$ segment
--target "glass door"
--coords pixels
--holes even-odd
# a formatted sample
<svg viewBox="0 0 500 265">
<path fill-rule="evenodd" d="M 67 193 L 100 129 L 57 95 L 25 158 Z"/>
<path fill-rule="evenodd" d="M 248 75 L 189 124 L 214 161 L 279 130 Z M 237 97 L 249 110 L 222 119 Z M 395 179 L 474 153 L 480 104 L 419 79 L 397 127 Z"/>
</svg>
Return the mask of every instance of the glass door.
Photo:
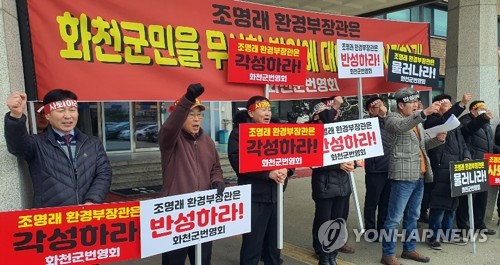
<svg viewBox="0 0 500 265">
<path fill-rule="evenodd" d="M 107 151 L 131 151 L 130 130 L 130 111 L 129 102 L 104 102 L 104 108 L 103 115 L 104 127 L 105 143 L 105 147 Z"/>
<path fill-rule="evenodd" d="M 144 149 L 158 149 L 158 116 L 159 118 L 158 103 L 156 102 L 134 102 L 134 130 L 133 138 L 135 141 L 135 150 Z"/>
</svg>

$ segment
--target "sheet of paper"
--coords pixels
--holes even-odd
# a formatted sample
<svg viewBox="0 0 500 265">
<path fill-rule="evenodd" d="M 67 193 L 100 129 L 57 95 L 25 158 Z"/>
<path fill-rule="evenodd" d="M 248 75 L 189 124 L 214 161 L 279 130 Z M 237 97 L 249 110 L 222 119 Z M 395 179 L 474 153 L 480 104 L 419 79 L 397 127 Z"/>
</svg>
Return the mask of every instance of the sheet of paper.
<svg viewBox="0 0 500 265">
<path fill-rule="evenodd" d="M 452 114 L 447 121 L 443 124 L 427 129 L 423 132 L 427 135 L 431 138 L 435 138 L 437 134 L 441 132 L 447 132 L 452 130 L 456 128 L 460 125 L 460 121 Z"/>
</svg>

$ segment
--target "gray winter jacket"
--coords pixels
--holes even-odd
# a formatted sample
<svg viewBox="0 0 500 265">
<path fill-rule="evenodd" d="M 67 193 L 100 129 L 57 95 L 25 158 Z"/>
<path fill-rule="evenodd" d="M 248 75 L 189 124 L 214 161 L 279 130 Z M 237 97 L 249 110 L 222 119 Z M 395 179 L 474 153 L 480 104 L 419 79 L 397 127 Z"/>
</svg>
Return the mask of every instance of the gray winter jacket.
<svg viewBox="0 0 500 265">
<path fill-rule="evenodd" d="M 68 157 L 56 139 L 55 133 L 49 125 L 45 133 L 31 136 L 26 129 L 26 118 L 24 114 L 20 119 L 12 118 L 8 112 L 4 119 L 5 138 L 9 152 L 27 161 L 32 181 L 34 193 L 33 208 L 76 205 L 88 202 L 99 203 L 103 202 L 110 188 L 112 173 L 110 163 L 102 144 L 96 137 L 89 137 L 76 128 L 74 138 L 76 142 L 76 167 L 72 165 Z"/>
</svg>

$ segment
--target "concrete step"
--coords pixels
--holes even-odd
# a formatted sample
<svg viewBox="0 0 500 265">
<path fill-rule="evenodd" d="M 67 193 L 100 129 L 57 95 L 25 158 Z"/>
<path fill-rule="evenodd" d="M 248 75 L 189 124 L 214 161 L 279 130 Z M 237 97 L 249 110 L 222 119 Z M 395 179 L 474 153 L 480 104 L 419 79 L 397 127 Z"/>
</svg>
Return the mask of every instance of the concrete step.
<svg viewBox="0 0 500 265">
<path fill-rule="evenodd" d="M 130 188 L 158 185 L 162 185 L 163 182 L 161 169 L 160 171 L 150 171 L 138 173 L 126 174 L 113 175 L 113 178 L 111 187 L 112 191 L 114 189 Z"/>
<path fill-rule="evenodd" d="M 149 158 L 146 160 L 141 160 L 137 159 L 133 160 L 113 162 L 111 164 L 113 172 L 113 176 L 111 189 L 114 190 L 118 189 L 140 187 L 157 185 L 161 185 L 163 181 L 162 176 L 161 161 L 159 156 L 156 158 Z M 227 154 L 220 154 L 220 162 L 225 182 L 230 183 L 236 183 L 236 174 L 230 165 Z"/>
<path fill-rule="evenodd" d="M 139 174 L 143 172 L 157 171 L 161 171 L 161 164 L 159 163 L 145 163 L 141 164 L 132 164 L 120 166 L 116 166 L 112 165 L 113 173 L 113 175 L 135 174 Z"/>
</svg>

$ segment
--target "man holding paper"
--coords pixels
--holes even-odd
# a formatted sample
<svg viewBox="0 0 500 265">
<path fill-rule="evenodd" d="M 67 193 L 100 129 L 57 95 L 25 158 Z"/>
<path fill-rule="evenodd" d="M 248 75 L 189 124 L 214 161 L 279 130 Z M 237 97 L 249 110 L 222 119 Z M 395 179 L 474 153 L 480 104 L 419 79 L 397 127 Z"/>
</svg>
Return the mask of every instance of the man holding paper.
<svg viewBox="0 0 500 265">
<path fill-rule="evenodd" d="M 451 198 L 450 167 L 450 162 L 469 160 L 471 156 L 460 129 L 456 128 L 447 133 L 445 144 L 436 147 L 428 151 L 432 170 L 434 177 L 434 183 L 426 183 L 424 189 L 428 189 L 429 195 L 429 205 L 430 210 L 429 217 L 429 227 L 433 232 L 431 237 L 428 242 L 429 247 L 436 250 L 442 250 L 441 243 L 449 243 L 459 245 L 466 245 L 464 239 L 456 239 L 452 233 L 454 217 L 455 212 L 458 206 L 458 198 Z M 440 102 L 440 108 L 438 113 L 428 116 L 424 124 L 424 128 L 438 125 L 446 121 L 452 115 L 459 116 L 465 109 L 466 104 L 470 101 L 471 96 L 469 93 L 465 93 L 461 101 L 456 103 L 452 107 L 451 100 L 451 96 L 445 94 L 439 95 L 433 98 L 433 102 Z M 437 237 L 440 230 L 443 230 L 445 237 L 441 238 Z"/>
</svg>

